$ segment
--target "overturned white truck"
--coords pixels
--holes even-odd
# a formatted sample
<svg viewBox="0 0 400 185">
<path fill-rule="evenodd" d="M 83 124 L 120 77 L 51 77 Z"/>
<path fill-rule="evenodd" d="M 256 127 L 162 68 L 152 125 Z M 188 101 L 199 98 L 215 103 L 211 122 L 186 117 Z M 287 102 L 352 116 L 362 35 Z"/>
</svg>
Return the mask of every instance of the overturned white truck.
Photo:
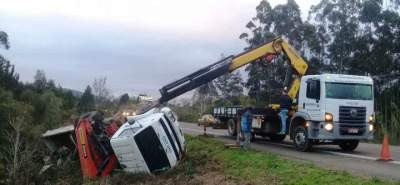
<svg viewBox="0 0 400 185">
<path fill-rule="evenodd" d="M 100 113 L 96 112 L 87 113 L 83 115 L 76 121 L 75 125 L 71 125 L 48 131 L 42 135 L 43 138 L 50 151 L 55 154 L 60 149 L 67 148 L 71 151 L 78 151 L 83 176 L 91 178 L 95 178 L 99 176 L 108 176 L 114 169 L 119 167 L 128 172 L 135 173 L 154 173 L 170 169 L 177 165 L 179 160 L 183 157 L 186 150 L 186 145 L 184 135 L 180 129 L 176 114 L 169 107 L 156 107 L 141 115 L 128 117 L 128 121 L 118 128 L 115 120 L 111 118 L 105 120 Z M 47 164 L 46 169 L 53 165 Z"/>
<path fill-rule="evenodd" d="M 113 136 L 110 141 L 115 154 L 123 170 L 134 173 L 145 173 L 163 171 L 174 167 L 183 156 L 186 149 L 186 145 L 184 136 L 179 126 L 176 114 L 169 108 L 165 107 L 163 108 L 155 108 L 141 115 L 128 117 L 128 122 L 122 125 Z"/>
</svg>

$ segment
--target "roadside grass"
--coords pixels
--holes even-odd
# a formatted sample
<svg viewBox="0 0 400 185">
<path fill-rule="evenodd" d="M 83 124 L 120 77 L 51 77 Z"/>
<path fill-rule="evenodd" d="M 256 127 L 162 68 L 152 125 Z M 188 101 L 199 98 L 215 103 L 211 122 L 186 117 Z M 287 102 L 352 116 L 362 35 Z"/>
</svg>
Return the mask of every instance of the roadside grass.
<svg viewBox="0 0 400 185">
<path fill-rule="evenodd" d="M 376 177 L 371 178 L 354 176 L 346 172 L 324 169 L 311 164 L 288 160 L 273 154 L 251 150 L 245 151 L 238 149 L 228 149 L 223 146 L 223 143 L 212 139 L 199 136 L 195 137 L 187 135 L 188 147 L 189 155 L 198 155 L 208 159 L 201 162 L 209 160 L 216 160 L 222 162 L 223 166 L 222 170 L 227 177 L 251 184 L 294 184 L 298 185 L 305 184 L 349 184 L 353 185 L 380 184 L 400 184 L 400 182 L 382 180 Z"/>
<path fill-rule="evenodd" d="M 167 185 L 232 185 L 236 184 L 241 185 L 273 185 L 277 184 L 292 185 L 331 185 L 372 185 L 395 184 L 400 185 L 400 181 L 396 182 L 380 179 L 377 177 L 366 177 L 354 176 L 346 172 L 324 169 L 311 164 L 299 161 L 289 160 L 274 154 L 252 150 L 244 151 L 240 149 L 233 149 L 225 148 L 223 143 L 212 138 L 203 136 L 192 136 L 186 135 L 188 150 L 184 159 L 173 169 L 166 172 L 152 175 L 146 174 L 131 174 L 120 171 L 114 172 L 111 176 L 93 181 L 85 180 L 83 184 L 88 185 L 96 184 L 117 185 L 137 184 L 144 185 L 156 185 L 160 184 Z M 67 183 L 55 183 L 58 184 L 69 184 Z"/>
</svg>

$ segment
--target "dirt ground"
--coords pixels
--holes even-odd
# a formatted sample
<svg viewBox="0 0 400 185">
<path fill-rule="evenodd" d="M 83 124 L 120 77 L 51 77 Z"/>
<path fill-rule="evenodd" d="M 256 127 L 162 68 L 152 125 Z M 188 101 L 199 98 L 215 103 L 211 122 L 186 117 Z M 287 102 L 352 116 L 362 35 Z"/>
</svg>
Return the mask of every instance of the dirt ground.
<svg viewBox="0 0 400 185">
<path fill-rule="evenodd" d="M 223 173 L 223 166 L 220 162 L 215 160 L 212 160 L 207 162 L 204 166 L 194 169 L 190 169 L 190 165 L 184 165 L 186 169 L 183 169 L 187 172 L 181 173 L 176 172 L 154 175 L 134 176 L 126 174 L 118 174 L 108 179 L 106 184 L 121 185 L 125 184 L 138 185 L 157 185 L 161 184 L 170 185 L 185 185 L 189 184 L 194 185 L 220 185 L 253 184 L 243 182 L 233 177 L 227 176 Z M 176 170 L 181 171 L 181 168 Z"/>
</svg>

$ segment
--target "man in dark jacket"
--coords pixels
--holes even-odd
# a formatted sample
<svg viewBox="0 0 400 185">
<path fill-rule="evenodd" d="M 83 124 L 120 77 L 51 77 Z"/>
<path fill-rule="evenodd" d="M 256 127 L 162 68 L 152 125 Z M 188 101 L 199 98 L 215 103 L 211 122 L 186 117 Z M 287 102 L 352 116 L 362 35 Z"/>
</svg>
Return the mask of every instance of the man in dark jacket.
<svg viewBox="0 0 400 185">
<path fill-rule="evenodd" d="M 286 122 L 288 117 L 288 113 L 292 105 L 292 99 L 288 96 L 286 87 L 283 91 L 281 96 L 279 100 L 280 106 L 280 111 L 279 115 L 281 120 L 281 129 L 280 134 L 286 134 Z"/>
</svg>

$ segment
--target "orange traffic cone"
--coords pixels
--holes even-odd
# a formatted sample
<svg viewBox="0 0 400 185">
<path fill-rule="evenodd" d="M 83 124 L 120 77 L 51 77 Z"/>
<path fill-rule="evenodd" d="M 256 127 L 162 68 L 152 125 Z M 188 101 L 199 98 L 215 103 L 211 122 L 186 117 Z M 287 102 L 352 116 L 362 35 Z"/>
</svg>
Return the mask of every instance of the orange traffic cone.
<svg viewBox="0 0 400 185">
<path fill-rule="evenodd" d="M 379 160 L 382 161 L 391 161 L 392 159 L 391 160 L 391 155 L 389 147 L 389 141 L 387 133 L 386 135 L 385 133 L 382 145 L 381 153 L 380 158 Z"/>
</svg>

